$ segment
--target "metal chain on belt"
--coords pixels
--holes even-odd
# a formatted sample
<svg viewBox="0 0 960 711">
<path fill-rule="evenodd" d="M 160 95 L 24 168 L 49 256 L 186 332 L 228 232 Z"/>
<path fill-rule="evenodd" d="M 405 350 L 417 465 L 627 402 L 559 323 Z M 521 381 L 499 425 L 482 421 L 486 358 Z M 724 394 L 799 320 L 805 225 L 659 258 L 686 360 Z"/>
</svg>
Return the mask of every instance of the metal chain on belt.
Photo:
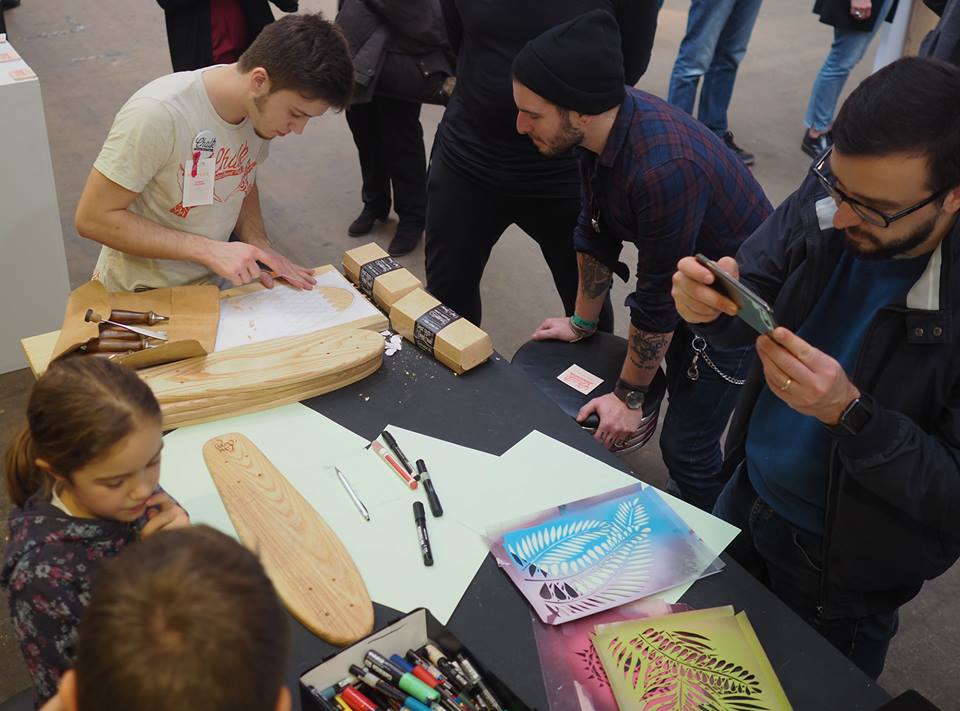
<svg viewBox="0 0 960 711">
<path fill-rule="evenodd" d="M 706 353 L 707 343 L 703 337 L 697 335 L 693 337 L 692 344 L 694 355 L 691 364 L 687 370 L 686 375 L 691 381 L 695 381 L 699 379 L 700 375 L 698 364 L 698 360 L 702 357 L 709 367 L 715 372 L 724 380 L 729 383 L 736 386 L 743 386 L 747 380 L 735 378 L 724 373 L 718 368 Z"/>
</svg>

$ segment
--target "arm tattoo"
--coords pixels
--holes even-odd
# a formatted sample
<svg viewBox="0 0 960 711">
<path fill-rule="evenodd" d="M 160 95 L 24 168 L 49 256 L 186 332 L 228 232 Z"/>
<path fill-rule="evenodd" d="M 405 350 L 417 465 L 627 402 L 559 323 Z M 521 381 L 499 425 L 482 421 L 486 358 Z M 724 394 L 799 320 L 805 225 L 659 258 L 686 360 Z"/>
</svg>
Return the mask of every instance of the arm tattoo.
<svg viewBox="0 0 960 711">
<path fill-rule="evenodd" d="M 672 333 L 656 333 L 631 329 L 628 354 L 631 362 L 635 367 L 645 371 L 655 370 L 660 365 L 672 337 Z"/>
<path fill-rule="evenodd" d="M 579 267 L 580 286 L 584 296 L 591 301 L 604 296 L 610 287 L 612 276 L 611 270 L 593 257 L 582 252 Z"/>
</svg>

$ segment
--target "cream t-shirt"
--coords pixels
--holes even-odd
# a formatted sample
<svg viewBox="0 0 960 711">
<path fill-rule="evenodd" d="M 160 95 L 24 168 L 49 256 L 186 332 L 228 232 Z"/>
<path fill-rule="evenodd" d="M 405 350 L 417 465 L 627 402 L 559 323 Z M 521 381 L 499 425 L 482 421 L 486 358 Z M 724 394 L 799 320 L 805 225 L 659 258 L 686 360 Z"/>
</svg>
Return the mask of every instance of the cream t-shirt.
<svg viewBox="0 0 960 711">
<path fill-rule="evenodd" d="M 128 208 L 132 212 L 162 226 L 226 242 L 236 224 L 243 200 L 254 185 L 256 169 L 267 158 L 269 142 L 257 136 L 249 118 L 237 125 L 226 122 L 214 109 L 202 81 L 202 74 L 206 69 L 170 74 L 152 81 L 133 95 L 119 111 L 94 166 L 106 178 L 139 195 Z M 93 276 L 111 290 L 129 291 L 200 283 L 218 278 L 204 266 L 193 262 L 142 258 L 103 246 Z M 216 167 L 213 205 L 183 207 L 184 162 L 192 159 L 194 138 L 202 131 L 211 131 L 216 139 L 214 154 Z"/>
</svg>

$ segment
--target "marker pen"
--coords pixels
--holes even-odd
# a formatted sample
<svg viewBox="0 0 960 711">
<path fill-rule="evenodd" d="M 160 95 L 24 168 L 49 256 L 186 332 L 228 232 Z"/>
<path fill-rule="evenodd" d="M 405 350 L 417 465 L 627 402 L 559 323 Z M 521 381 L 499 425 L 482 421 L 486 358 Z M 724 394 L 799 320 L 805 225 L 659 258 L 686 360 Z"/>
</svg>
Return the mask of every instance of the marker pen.
<svg viewBox="0 0 960 711">
<path fill-rule="evenodd" d="M 347 686 L 340 691 L 343 698 L 353 711 L 383 711 L 383 709 L 375 704 L 372 700 L 352 686 Z"/>
<path fill-rule="evenodd" d="M 379 442 L 373 440 L 370 447 L 378 456 L 390 466 L 393 470 L 404 482 L 407 487 L 413 490 L 418 487 L 418 482 L 402 468 Z"/>
<path fill-rule="evenodd" d="M 429 644 L 424 648 L 431 662 L 438 667 L 450 683 L 459 691 L 469 691 L 473 686 L 468 678 L 454 665 L 447 658 L 436 646 Z"/>
<path fill-rule="evenodd" d="M 432 707 L 424 704 L 410 696 L 405 692 L 395 687 L 386 681 L 379 678 L 368 670 L 352 664 L 350 668 L 351 673 L 358 677 L 364 685 L 379 692 L 385 697 L 401 704 L 411 711 L 433 711 Z"/>
<path fill-rule="evenodd" d="M 337 704 L 339 711 L 353 711 L 350 706 L 346 702 L 341 695 L 337 694 L 334 698 L 334 702 Z"/>
<path fill-rule="evenodd" d="M 503 707 L 473 665 L 472 662 L 461 653 L 457 655 L 457 661 L 467 678 L 476 686 L 480 693 L 480 695 L 490 708 L 496 711 L 504 711 Z"/>
<path fill-rule="evenodd" d="M 443 515 L 443 510 L 428 470 L 423 459 L 417 459 L 416 464 L 418 473 L 418 477 L 423 483 L 431 510 L 434 517 L 439 517 Z"/>
<path fill-rule="evenodd" d="M 388 673 L 392 683 L 394 683 L 401 689 L 420 701 L 428 704 L 436 701 L 440 698 L 440 694 L 409 673 L 404 671 L 388 659 L 373 650 L 369 650 L 364 657 L 364 662 L 367 666 Z"/>
<path fill-rule="evenodd" d="M 407 458 L 400 448 L 395 438 L 388 431 L 384 430 L 382 436 L 387 445 L 394 454 L 408 474 L 412 475 L 413 470 Z"/>
<path fill-rule="evenodd" d="M 413 506 L 414 521 L 416 526 L 424 566 L 432 566 L 434 562 L 428 533 L 426 527 L 425 510 L 423 504 L 419 501 L 414 501 Z"/>
<path fill-rule="evenodd" d="M 315 687 L 311 685 L 308 685 L 308 690 L 323 711 L 339 711 L 338 706 L 323 696 L 321 692 Z"/>
</svg>

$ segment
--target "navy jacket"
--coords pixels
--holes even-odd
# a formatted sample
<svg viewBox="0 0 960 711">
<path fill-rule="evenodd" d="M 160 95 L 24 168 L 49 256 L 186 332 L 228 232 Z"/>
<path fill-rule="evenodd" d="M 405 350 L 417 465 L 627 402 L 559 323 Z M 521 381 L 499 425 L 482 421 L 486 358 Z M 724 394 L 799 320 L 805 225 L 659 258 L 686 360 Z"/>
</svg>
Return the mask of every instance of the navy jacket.
<svg viewBox="0 0 960 711">
<path fill-rule="evenodd" d="M 822 588 L 819 606 L 824 617 L 856 617 L 893 609 L 915 596 L 924 582 L 945 572 L 960 557 L 960 346 L 955 318 L 960 312 L 960 290 L 954 286 L 960 272 L 960 222 L 933 253 L 923 274 L 909 291 L 904 303 L 894 303 L 880 310 L 869 327 L 852 373 L 848 374 L 874 412 L 869 422 L 856 436 L 835 436 L 831 451 L 823 552 Z M 831 225 L 836 206 L 811 175 L 742 246 L 737 255 L 742 280 L 773 306 L 779 324 L 795 331 L 807 316 L 832 273 L 843 246 L 842 234 Z M 723 473 L 727 477 L 744 461 L 746 434 L 753 408 L 765 384 L 759 362 L 751 372 L 730 426 Z M 756 334 L 739 319 L 723 316 L 716 321 L 696 328 L 718 346 L 752 342 Z M 841 600 L 827 598 L 825 581 L 853 594 Z"/>
</svg>

